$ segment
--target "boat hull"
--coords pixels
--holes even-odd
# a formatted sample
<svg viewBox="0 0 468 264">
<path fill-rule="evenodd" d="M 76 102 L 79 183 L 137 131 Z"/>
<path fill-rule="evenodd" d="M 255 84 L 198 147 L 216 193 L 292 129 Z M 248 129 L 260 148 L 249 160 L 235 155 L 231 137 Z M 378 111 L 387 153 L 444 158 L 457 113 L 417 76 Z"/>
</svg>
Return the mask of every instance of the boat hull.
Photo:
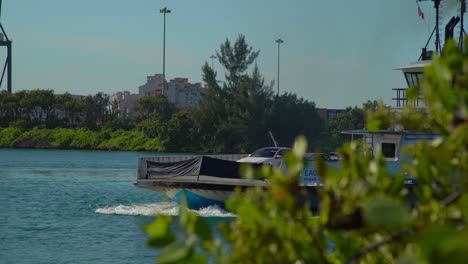
<svg viewBox="0 0 468 264">
<path fill-rule="evenodd" d="M 232 180 L 220 180 L 225 183 L 216 182 L 218 183 L 209 182 L 206 180 L 199 180 L 195 182 L 190 179 L 147 179 L 134 181 L 135 186 L 159 192 L 164 194 L 175 202 L 180 203 L 185 199 L 188 208 L 193 209 L 199 209 L 211 206 L 217 206 L 226 210 L 226 202 L 231 195 L 235 192 L 236 188 L 243 190 L 257 186 L 265 189 L 269 184 L 262 180 L 248 180 L 236 179 L 234 183 Z M 303 201 L 309 203 L 312 210 L 317 212 L 318 200 L 317 188 L 321 185 L 313 184 L 301 186 L 300 188 L 304 190 L 306 195 L 301 196 Z"/>
<path fill-rule="evenodd" d="M 180 204 L 185 199 L 188 208 L 194 209 L 198 209 L 205 208 L 211 206 L 217 206 L 225 210 L 225 202 L 232 192 L 217 191 L 195 190 L 191 189 L 180 189 L 172 199 Z"/>
<path fill-rule="evenodd" d="M 153 190 L 164 194 L 173 200 L 180 203 L 184 198 L 188 207 L 194 209 L 198 209 L 215 205 L 225 209 L 225 202 L 234 192 L 237 189 L 243 190 L 254 187 L 266 188 L 270 185 L 268 179 L 246 179 L 242 178 L 239 172 L 243 163 L 239 162 L 204 156 L 201 156 L 177 161 L 168 162 L 163 160 L 154 160 L 147 158 L 140 158 L 137 174 L 134 184 L 138 187 Z M 316 193 L 316 188 L 321 185 L 315 169 L 307 166 L 307 170 L 301 178 L 299 184 L 307 192 L 301 192 L 310 197 L 310 193 Z M 263 166 L 265 164 L 247 164 L 256 168 Z M 310 202 L 304 197 L 302 197 L 304 201 Z"/>
<path fill-rule="evenodd" d="M 225 209 L 225 202 L 234 192 L 236 188 L 244 189 L 250 187 L 258 186 L 262 187 L 266 187 L 267 183 L 262 180 L 225 179 L 221 179 L 207 176 L 196 176 L 198 177 L 185 176 L 185 177 L 158 179 L 138 179 L 134 181 L 135 186 L 163 193 L 171 199 L 179 203 L 184 199 L 186 199 L 187 206 L 192 209 L 199 209 L 214 205 Z"/>
</svg>

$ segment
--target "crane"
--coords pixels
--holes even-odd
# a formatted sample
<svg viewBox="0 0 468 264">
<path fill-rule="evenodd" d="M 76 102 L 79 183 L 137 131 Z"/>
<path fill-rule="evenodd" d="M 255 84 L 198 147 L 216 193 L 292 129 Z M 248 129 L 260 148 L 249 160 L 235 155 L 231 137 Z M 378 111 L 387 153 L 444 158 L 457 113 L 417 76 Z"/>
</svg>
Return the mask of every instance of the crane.
<svg viewBox="0 0 468 264">
<path fill-rule="evenodd" d="M 0 27 L 1 31 L 0 36 L 0 47 L 6 47 L 7 49 L 7 54 L 4 65 L 0 80 L 0 88 L 2 84 L 5 76 L 5 71 L 7 74 L 7 90 L 8 92 L 12 92 L 12 41 L 9 39 L 1 22 L 1 14 L 2 0 L 0 0 Z"/>
</svg>

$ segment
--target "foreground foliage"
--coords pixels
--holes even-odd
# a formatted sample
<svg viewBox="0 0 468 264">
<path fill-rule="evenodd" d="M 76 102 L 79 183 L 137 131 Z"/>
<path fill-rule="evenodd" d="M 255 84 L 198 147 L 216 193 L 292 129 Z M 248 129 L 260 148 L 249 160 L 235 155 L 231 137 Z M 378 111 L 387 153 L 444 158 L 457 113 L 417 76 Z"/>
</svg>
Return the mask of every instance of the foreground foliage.
<svg viewBox="0 0 468 264">
<path fill-rule="evenodd" d="M 362 150 L 354 143 L 345 145 L 339 152 L 343 158 L 338 171 L 326 167 L 323 161 L 316 164 L 324 185 L 319 191 L 321 200 L 319 213 L 314 217 L 307 202 L 309 196 L 298 189 L 298 177 L 304 163 L 303 156 L 307 148 L 306 141 L 303 137 L 298 138 L 293 151 L 286 157 L 289 168 L 288 176 L 278 169 L 271 171 L 267 168 L 255 172 L 247 168 L 245 174 L 248 178 L 259 174 L 269 177 L 271 184 L 267 190 L 252 188 L 229 199 L 227 207 L 239 217 L 220 228 L 229 247 L 219 239 L 213 238 L 210 229 L 204 221 L 182 207 L 180 214 L 180 224 L 185 227 L 186 239 L 179 242 L 169 228 L 172 218 L 167 216 L 159 216 L 146 229 L 150 236 L 149 245 L 164 249 L 157 259 L 158 263 L 206 263 L 209 255 L 218 263 L 439 263 L 464 263 L 468 257 L 468 245 L 464 242 L 468 234 L 466 224 L 468 217 L 468 195 L 466 191 L 468 177 L 468 76 L 460 73 L 468 70 L 468 45 L 461 52 L 452 41 L 447 44 L 443 58 L 434 58 L 433 65 L 425 68 L 425 78 L 419 87 L 412 87 L 408 93 L 411 99 L 421 93 L 427 101 L 429 114 L 418 112 L 407 108 L 400 114 L 390 113 L 386 107 L 371 113 L 366 126 L 370 129 L 384 129 L 396 123 L 418 130 L 430 130 L 439 133 L 440 137 L 429 144 L 420 142 L 406 150 L 415 158 L 411 163 L 404 164 L 405 171 L 419 181 L 413 192 L 404 186 L 405 173 L 389 176 L 382 156 L 355 155 Z M 417 206 L 409 206 L 408 201 L 414 193 L 417 198 Z"/>
</svg>

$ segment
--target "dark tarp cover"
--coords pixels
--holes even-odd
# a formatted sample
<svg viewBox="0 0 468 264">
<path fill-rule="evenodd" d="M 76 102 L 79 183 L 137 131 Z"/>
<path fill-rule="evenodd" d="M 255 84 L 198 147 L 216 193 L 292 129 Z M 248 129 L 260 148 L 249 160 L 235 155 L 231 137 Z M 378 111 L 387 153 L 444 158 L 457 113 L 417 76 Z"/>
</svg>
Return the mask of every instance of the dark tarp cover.
<svg viewBox="0 0 468 264">
<path fill-rule="evenodd" d="M 199 156 L 194 158 L 182 161 L 174 162 L 157 162 L 147 161 L 147 168 L 148 178 L 168 177 L 187 176 L 189 175 L 193 176 L 202 175 L 225 178 L 241 178 L 239 171 L 240 167 L 243 163 L 204 156 Z M 251 166 L 257 167 L 261 165 L 249 163 Z"/>
</svg>

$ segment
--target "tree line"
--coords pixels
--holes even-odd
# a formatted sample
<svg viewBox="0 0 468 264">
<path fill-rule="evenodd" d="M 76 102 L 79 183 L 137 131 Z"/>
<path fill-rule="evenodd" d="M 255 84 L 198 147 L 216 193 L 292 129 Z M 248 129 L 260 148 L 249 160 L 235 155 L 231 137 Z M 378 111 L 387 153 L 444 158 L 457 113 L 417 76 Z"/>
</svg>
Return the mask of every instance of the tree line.
<svg viewBox="0 0 468 264">
<path fill-rule="evenodd" d="M 130 115 L 120 115 L 115 111 L 113 103 L 109 95 L 102 93 L 79 98 L 75 98 L 70 94 L 55 95 L 52 90 L 40 90 L 22 91 L 12 94 L 5 91 L 0 92 L 0 128 L 12 127 L 28 131 L 34 128 L 46 130 L 40 138 L 60 138 L 64 135 L 54 135 L 69 129 L 68 134 L 86 131 L 94 143 L 80 144 L 90 148 L 136 150 L 151 150 L 173 152 L 230 153 L 241 153 L 250 152 L 257 148 L 274 145 L 268 133 L 271 133 L 281 146 L 290 146 L 297 135 L 304 135 L 315 150 L 332 151 L 346 140 L 341 134 L 341 130 L 363 128 L 366 105 L 361 108 L 348 108 L 332 120 L 328 129 L 324 129 L 324 121 L 318 115 L 315 103 L 298 97 L 292 93 L 274 94 L 273 83 L 266 83 L 255 61 L 260 52 L 247 44 L 244 36 L 240 35 L 233 44 L 228 38 L 220 46 L 217 56 L 226 73 L 222 83 L 217 80 L 217 73 L 206 61 L 202 68 L 202 76 L 208 87 L 199 106 L 189 110 L 177 111 L 174 105 L 161 95 L 144 97 L 139 99 Z M 111 139 L 111 132 L 119 131 L 120 144 L 110 146 L 97 142 Z M 8 141 L 5 135 L 2 147 L 22 147 L 21 143 Z M 126 142 L 130 133 L 138 133 L 138 138 L 144 138 L 138 143 Z M 76 148 L 77 144 L 57 144 L 60 148 Z M 369 106 L 376 103 L 368 101 Z"/>
<path fill-rule="evenodd" d="M 96 129 L 100 125 L 104 124 L 113 117 L 109 107 L 110 103 L 110 96 L 103 93 L 98 93 L 93 96 L 84 96 L 81 98 L 75 98 L 69 93 L 59 95 L 55 95 L 52 90 L 44 90 L 37 89 L 29 91 L 20 91 L 15 93 L 11 93 L 4 91 L 0 91 L 0 127 L 5 127 L 12 123 L 19 123 L 28 128 L 36 127 L 53 128 L 59 127 Z"/>
</svg>

